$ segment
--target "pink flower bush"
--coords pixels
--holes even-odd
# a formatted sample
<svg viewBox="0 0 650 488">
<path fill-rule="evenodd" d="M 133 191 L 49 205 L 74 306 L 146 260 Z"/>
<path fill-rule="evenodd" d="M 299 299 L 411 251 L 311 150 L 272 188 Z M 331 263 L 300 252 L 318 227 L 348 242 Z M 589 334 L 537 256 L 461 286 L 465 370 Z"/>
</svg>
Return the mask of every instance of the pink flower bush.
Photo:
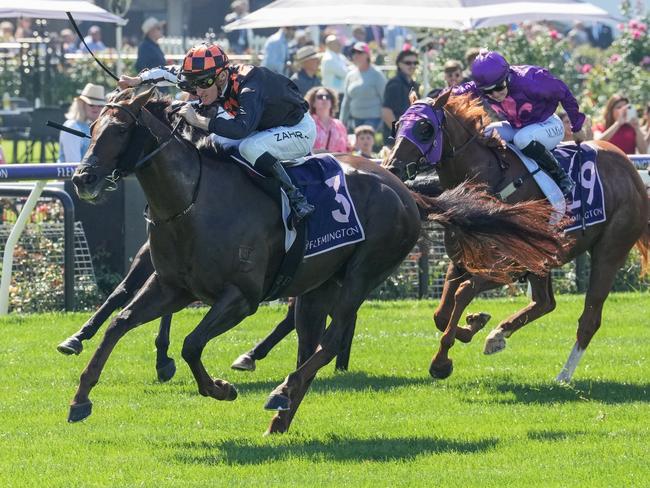
<svg viewBox="0 0 650 488">
<path fill-rule="evenodd" d="M 609 60 L 611 64 L 612 63 L 616 63 L 620 61 L 621 61 L 622 57 L 620 54 L 616 53 L 616 54 L 611 55 Z"/>
<path fill-rule="evenodd" d="M 550 35 L 551 39 L 556 40 L 560 39 L 560 34 L 555 30 L 550 30 L 549 33 L 549 37 Z"/>
<path fill-rule="evenodd" d="M 581 67 L 580 71 L 582 74 L 586 74 L 590 72 L 593 68 L 594 67 L 590 64 L 585 64 Z"/>
</svg>

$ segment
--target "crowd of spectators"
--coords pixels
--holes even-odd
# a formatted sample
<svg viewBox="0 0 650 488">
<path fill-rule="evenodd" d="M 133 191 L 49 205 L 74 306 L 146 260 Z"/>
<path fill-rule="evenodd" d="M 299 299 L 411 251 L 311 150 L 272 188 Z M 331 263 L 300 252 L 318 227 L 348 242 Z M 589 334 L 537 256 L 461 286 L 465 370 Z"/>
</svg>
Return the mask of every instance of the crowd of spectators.
<svg viewBox="0 0 650 488">
<path fill-rule="evenodd" d="M 396 26 L 336 26 L 300 28 L 289 26 L 278 29 L 266 39 L 261 54 L 261 65 L 291 78 L 309 103 L 318 131 L 316 151 L 349 152 L 375 156 L 389 139 L 394 124 L 410 105 L 410 97 L 436 96 L 443 90 L 469 80 L 469 67 L 479 51 L 479 47 L 469 47 L 463 60 L 449 59 L 438 67 L 429 65 L 428 69 L 437 69 L 444 75 L 444 86 L 437 86 L 423 94 L 421 85 L 423 41 L 418 45 L 414 32 L 408 28 Z M 610 98 L 593 128 L 594 138 L 610 141 L 628 154 L 647 152 L 650 144 L 650 107 L 647 100 L 631 100 L 623 94 Z M 165 22 L 149 16 L 141 25 L 142 38 L 137 47 L 136 71 L 166 64 L 165 54 L 159 43 L 164 34 Z M 577 20 L 565 35 L 573 47 L 587 44 L 606 48 L 612 41 L 612 29 L 598 22 L 590 26 Z M 228 52 L 236 56 L 253 53 L 253 30 L 245 29 L 226 33 Z M 18 25 L 8 21 L 0 22 L 0 39 L 5 42 L 34 34 L 30 19 L 20 19 Z M 76 35 L 68 28 L 55 35 L 63 53 L 85 52 L 85 47 L 77 42 Z M 84 40 L 95 53 L 106 49 L 100 26 L 91 25 Z M 248 0 L 234 0 L 231 4 L 231 11 L 224 19 L 224 24 L 239 20 L 249 12 Z M 539 23 L 523 22 L 518 26 L 530 38 L 541 35 L 545 27 Z"/>
</svg>

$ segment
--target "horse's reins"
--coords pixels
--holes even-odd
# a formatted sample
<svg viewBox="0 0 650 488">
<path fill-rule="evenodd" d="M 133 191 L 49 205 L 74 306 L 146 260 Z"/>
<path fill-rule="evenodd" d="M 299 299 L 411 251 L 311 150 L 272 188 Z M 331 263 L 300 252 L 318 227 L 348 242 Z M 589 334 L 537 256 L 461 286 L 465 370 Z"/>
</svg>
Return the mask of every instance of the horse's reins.
<svg viewBox="0 0 650 488">
<path fill-rule="evenodd" d="M 472 134 L 470 130 L 451 112 L 444 108 L 445 113 L 453 118 L 466 132 L 472 136 L 458 148 L 452 146 L 451 155 L 443 153 L 443 158 L 454 158 L 464 150 L 466 149 L 469 144 L 479 137 L 478 136 L 484 132 L 486 126 L 482 126 L 476 133 Z M 540 170 L 539 166 L 534 172 L 527 172 L 523 175 L 510 182 L 509 184 L 496 194 L 501 200 L 504 200 L 515 192 L 523 184 L 526 179 L 533 177 Z M 498 154 L 493 150 L 499 164 L 499 168 L 503 171 L 507 169 Z M 441 126 L 448 138 L 449 134 L 445 127 Z"/>
<path fill-rule="evenodd" d="M 474 141 L 478 138 L 479 134 L 483 132 L 485 126 L 483 126 L 477 131 L 473 133 L 460 121 L 456 115 L 449 111 L 444 107 L 443 108 L 445 114 L 453 118 L 471 137 L 467 140 L 459 147 L 457 148 L 451 144 L 451 138 L 449 133 L 445 126 L 441 124 L 440 126 L 445 134 L 447 139 L 450 143 L 451 149 L 451 153 L 447 153 L 443 152 L 442 157 L 444 159 L 453 159 L 461 153 Z"/>
</svg>

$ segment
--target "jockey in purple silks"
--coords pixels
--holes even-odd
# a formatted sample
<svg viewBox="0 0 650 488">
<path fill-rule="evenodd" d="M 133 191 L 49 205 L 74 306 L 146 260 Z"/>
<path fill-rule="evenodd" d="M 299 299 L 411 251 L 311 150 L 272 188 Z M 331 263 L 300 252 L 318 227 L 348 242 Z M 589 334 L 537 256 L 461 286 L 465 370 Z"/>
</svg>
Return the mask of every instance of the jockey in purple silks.
<svg viewBox="0 0 650 488">
<path fill-rule="evenodd" d="M 574 140 L 579 143 L 585 138 L 582 128 L 586 116 L 579 111 L 578 103 L 565 83 L 551 75 L 548 70 L 537 66 L 523 65 L 511 66 L 502 55 L 494 51 L 481 50 L 471 67 L 472 81 L 465 83 L 454 88 L 453 94 L 471 93 L 484 99 L 503 120 L 491 124 L 486 128 L 486 132 L 496 129 L 504 140 L 512 142 L 527 156 L 535 160 L 556 182 L 565 196 L 572 195 L 574 184 L 551 152 L 564 136 L 563 121 L 554 113 L 561 102 L 569 118 Z"/>
</svg>

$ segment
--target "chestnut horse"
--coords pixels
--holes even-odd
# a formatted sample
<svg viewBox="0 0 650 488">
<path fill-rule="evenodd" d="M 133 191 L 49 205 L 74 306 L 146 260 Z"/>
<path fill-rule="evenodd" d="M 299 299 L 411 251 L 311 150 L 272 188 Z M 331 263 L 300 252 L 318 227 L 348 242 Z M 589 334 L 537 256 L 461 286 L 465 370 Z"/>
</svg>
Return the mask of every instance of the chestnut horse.
<svg viewBox="0 0 650 488">
<path fill-rule="evenodd" d="M 382 165 L 404 180 L 414 175 L 422 167 L 433 165 L 437 171 L 441 186 L 446 189 L 452 188 L 467 180 L 485 184 L 493 195 L 514 181 L 521 185 L 507 198 L 506 202 L 520 202 L 545 198 L 519 159 L 496 134 L 484 135 L 484 130 L 490 120 L 481 102 L 467 95 L 451 96 L 447 91 L 437 98 L 418 101 L 410 107 L 400 120 L 410 116 L 419 119 L 413 130 L 417 139 L 411 142 L 399 128 L 394 147 Z M 570 232 L 572 242 L 564 258 L 566 262 L 585 252 L 590 252 L 591 273 L 583 312 L 578 321 L 577 340 L 565 365 L 556 379 L 562 382 L 569 382 L 581 357 L 601 324 L 602 308 L 614 281 L 617 270 L 623 265 L 630 250 L 636 244 L 642 254 L 642 270 L 647 270 L 650 232 L 648 226 L 648 197 L 643 183 L 633 165 L 624 153 L 610 143 L 595 140 L 598 151 L 597 167 L 602 180 L 607 218 L 605 222 L 588 227 L 582 232 Z M 476 295 L 500 284 L 487 278 L 469 273 L 453 255 L 453 237 L 446 231 L 445 238 L 449 255 L 453 261 L 448 268 L 441 301 L 434 314 L 435 325 L 443 332 L 439 350 L 432 361 L 430 371 L 434 377 L 445 378 L 452 373 L 452 362 L 447 353 L 457 338 L 462 342 L 470 342 L 474 334 L 485 324 L 468 322 L 470 327 L 459 327 L 458 323 L 464 310 Z M 527 273 L 526 277 L 532 287 L 532 300 L 527 306 L 499 324 L 487 337 L 484 352 L 490 354 L 503 350 L 508 337 L 525 325 L 554 310 L 555 305 L 550 274 Z"/>
<path fill-rule="evenodd" d="M 137 94 L 131 89 L 118 93 L 93 123 L 90 147 L 72 179 L 80 198 L 95 202 L 124 175 L 134 171 L 147 197 L 152 224 L 149 235 L 151 257 L 155 271 L 136 295 L 111 322 L 83 374 L 71 405 L 68 421 L 80 421 L 91 414 L 90 395 L 114 347 L 129 330 L 164 315 L 177 312 L 196 299 L 210 305 L 210 310 L 184 341 L 182 355 L 192 371 L 201 395 L 219 400 L 235 400 L 237 391 L 229 382 L 209 376 L 201 357 L 207 342 L 240 323 L 246 317 L 254 313 L 273 283 L 284 254 L 284 236 L 280 210 L 243 168 L 212 148 L 199 149 L 176 132 L 183 120 L 174 115 L 168 99 L 151 99 L 153 89 Z M 433 214 L 433 218 L 458 235 L 462 244 L 497 249 L 512 239 L 519 245 L 511 255 L 497 257 L 544 271 L 561 246 L 559 235 L 545 225 L 545 205 L 534 202 L 510 206 L 469 187 L 460 187 L 435 199 L 413 195 L 398 178 L 371 161 L 353 156 L 340 157 L 350 193 L 366 232 L 365 240 L 302 260 L 283 296 L 297 296 L 298 369 L 273 391 L 264 407 L 276 411 L 268 432 L 286 432 L 317 371 L 335 357 L 353 325 L 358 310 L 370 291 L 382 282 L 402 261 L 419 238 L 422 216 Z M 476 262 L 471 255 L 461 257 L 479 270 L 495 257 L 487 251 Z M 131 160 L 132 147 L 138 147 L 145 156 Z M 327 331 L 323 330 L 328 312 L 332 319 Z"/>
</svg>

